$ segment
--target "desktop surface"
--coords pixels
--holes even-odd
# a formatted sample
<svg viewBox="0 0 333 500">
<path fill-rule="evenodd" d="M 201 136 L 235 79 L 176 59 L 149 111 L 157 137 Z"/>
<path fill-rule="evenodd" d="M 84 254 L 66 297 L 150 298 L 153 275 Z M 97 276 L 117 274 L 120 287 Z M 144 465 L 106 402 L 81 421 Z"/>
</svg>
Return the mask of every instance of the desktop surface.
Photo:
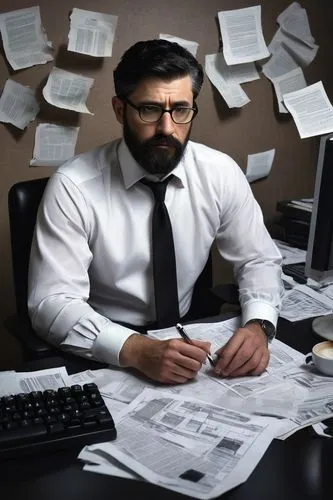
<svg viewBox="0 0 333 500">
<path fill-rule="evenodd" d="M 131 499 L 184 500 L 189 497 L 167 490 L 142 481 L 129 480 L 82 471 L 83 464 L 76 457 L 80 450 L 71 449 L 44 455 L 39 455 L 0 462 L 1 499 L 14 498 L 28 500 L 104 500 Z M 224 500 L 313 500 L 331 500 L 333 488 L 332 459 L 333 453 L 333 439 L 318 437 L 310 426 L 297 432 L 285 441 L 274 440 L 257 466 L 245 483 L 219 497 Z M 310 353 L 312 346 L 321 339 L 311 331 L 312 319 L 293 323 L 280 319 L 277 338 L 304 353 Z M 31 362 L 21 368 L 34 370 L 63 364 L 62 358 L 54 358 L 33 363 Z M 74 359 L 66 365 L 69 373 L 87 369 L 89 362 L 79 359 Z"/>
</svg>

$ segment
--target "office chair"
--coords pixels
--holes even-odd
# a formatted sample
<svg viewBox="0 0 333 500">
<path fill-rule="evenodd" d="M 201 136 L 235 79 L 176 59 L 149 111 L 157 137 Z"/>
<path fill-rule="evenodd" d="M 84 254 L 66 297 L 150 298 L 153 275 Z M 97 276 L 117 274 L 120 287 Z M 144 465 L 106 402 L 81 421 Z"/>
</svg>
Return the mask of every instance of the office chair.
<svg viewBox="0 0 333 500">
<path fill-rule="evenodd" d="M 38 207 L 48 180 L 48 178 L 37 179 L 19 182 L 11 187 L 8 194 L 8 201 L 9 219 L 11 243 L 12 263 L 14 286 L 16 305 L 16 315 L 5 319 L 5 328 L 21 343 L 23 358 L 25 361 L 38 359 L 57 354 L 59 352 L 55 348 L 38 337 L 32 328 L 28 314 L 27 301 L 28 271 L 30 251 Z"/>
<path fill-rule="evenodd" d="M 16 303 L 16 315 L 5 320 L 6 329 L 21 343 L 24 361 L 32 361 L 51 356 L 65 355 L 55 347 L 47 343 L 36 334 L 32 328 L 28 313 L 27 302 L 28 272 L 30 251 L 38 207 L 42 197 L 48 178 L 42 178 L 15 183 L 10 189 L 8 196 L 8 202 L 11 242 L 13 274 Z M 236 285 L 218 285 L 213 292 L 212 285 L 213 280 L 212 273 L 212 257 L 211 252 L 205 266 L 195 285 L 191 307 L 186 316 L 186 321 L 193 321 L 213 316 L 218 315 L 224 302 L 234 304 L 238 303 L 238 293 Z"/>
</svg>

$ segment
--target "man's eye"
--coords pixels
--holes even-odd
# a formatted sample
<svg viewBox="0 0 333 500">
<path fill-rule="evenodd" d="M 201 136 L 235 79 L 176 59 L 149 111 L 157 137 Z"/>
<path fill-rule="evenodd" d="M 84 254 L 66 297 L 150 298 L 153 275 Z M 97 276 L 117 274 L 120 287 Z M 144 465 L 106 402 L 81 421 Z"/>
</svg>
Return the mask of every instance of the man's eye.
<svg viewBox="0 0 333 500">
<path fill-rule="evenodd" d="M 182 107 L 178 107 L 173 109 L 173 115 L 177 117 L 185 117 L 192 111 L 191 108 Z"/>
<path fill-rule="evenodd" d="M 154 113 L 159 113 L 161 110 L 162 109 L 157 106 L 151 105 L 145 105 L 141 106 L 141 112 L 145 113 L 146 114 Z"/>
</svg>

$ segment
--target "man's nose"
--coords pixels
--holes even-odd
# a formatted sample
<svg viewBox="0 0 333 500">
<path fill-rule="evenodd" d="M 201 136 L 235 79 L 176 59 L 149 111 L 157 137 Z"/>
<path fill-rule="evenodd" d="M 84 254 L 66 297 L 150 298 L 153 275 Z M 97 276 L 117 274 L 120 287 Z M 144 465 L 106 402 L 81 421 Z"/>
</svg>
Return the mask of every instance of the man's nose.
<svg viewBox="0 0 333 500">
<path fill-rule="evenodd" d="M 175 125 L 171 117 L 171 113 L 164 112 L 161 118 L 157 124 L 157 130 L 159 133 L 163 133 L 165 135 L 171 135 L 174 131 L 174 125 Z"/>
</svg>

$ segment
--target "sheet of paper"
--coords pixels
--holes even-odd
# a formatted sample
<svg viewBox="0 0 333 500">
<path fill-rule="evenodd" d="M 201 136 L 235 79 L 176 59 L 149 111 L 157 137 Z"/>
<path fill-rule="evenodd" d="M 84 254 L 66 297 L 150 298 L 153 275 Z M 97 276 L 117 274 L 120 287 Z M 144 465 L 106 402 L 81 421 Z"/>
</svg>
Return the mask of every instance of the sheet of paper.
<svg viewBox="0 0 333 500">
<path fill-rule="evenodd" d="M 223 54 L 228 65 L 251 62 L 265 58 L 270 55 L 263 36 L 261 21 L 261 5 L 240 9 L 218 12 L 218 16 L 223 44 Z"/>
<path fill-rule="evenodd" d="M 306 9 L 302 8 L 298 2 L 293 2 L 277 17 L 277 21 L 283 31 L 288 34 L 300 40 L 305 43 L 309 44 L 310 46 L 314 44 L 315 40 L 311 33 L 309 22 L 307 14 Z"/>
<path fill-rule="evenodd" d="M 159 34 L 159 39 L 163 39 L 168 41 L 177 43 L 186 49 L 195 57 L 197 56 L 197 52 L 199 45 L 197 42 L 188 40 L 175 36 L 168 34 Z"/>
<path fill-rule="evenodd" d="M 35 96 L 35 91 L 12 80 L 8 79 L 5 83 L 3 91 L 0 98 L 0 122 L 9 123 L 22 130 L 36 117 L 39 112 L 40 108 Z"/>
<path fill-rule="evenodd" d="M 4 51 L 7 59 L 12 68 L 16 70 L 40 64 L 44 64 L 54 59 L 51 53 L 52 44 L 48 40 L 44 28 L 42 27 L 39 6 L 36 6 L 8 12 L 0 14 L 0 29 L 2 37 Z"/>
<path fill-rule="evenodd" d="M 304 364 L 298 367 L 290 368 L 281 371 L 281 377 L 293 381 L 300 386 L 307 389 L 308 393 L 304 401 L 300 403 L 296 416 L 285 420 L 283 425 L 280 430 L 279 439 L 285 439 L 301 428 L 333 416 L 333 378 L 319 374 L 316 370 L 313 364 L 306 365 Z"/>
<path fill-rule="evenodd" d="M 309 66 L 316 56 L 319 46 L 315 44 L 309 45 L 304 43 L 296 38 L 292 37 L 285 33 L 279 28 L 276 32 L 272 40 L 268 46 L 269 51 L 273 54 L 282 46 L 286 50 L 290 53 L 293 58 L 301 67 L 305 67 Z"/>
<path fill-rule="evenodd" d="M 22 393 L 27 393 L 33 391 L 43 391 L 47 389 L 57 389 L 61 387 L 69 385 L 69 380 L 66 368 L 64 367 L 54 368 L 44 370 L 25 372 L 5 372 L 5 376 L 0 378 L 1 383 L 0 388 L 0 396 Z"/>
<path fill-rule="evenodd" d="M 230 109 L 236 107 L 238 108 L 243 106 L 250 102 L 250 100 L 242 88 L 238 83 L 227 81 L 223 73 L 223 68 L 220 67 L 221 59 L 217 54 L 205 55 L 205 71 L 209 79 L 219 92 L 227 104 Z"/>
<path fill-rule="evenodd" d="M 280 314 L 281 317 L 293 322 L 317 316 L 321 316 L 329 314 L 333 312 L 333 301 L 327 297 L 305 285 L 297 285 L 292 290 L 286 291 L 282 301 L 282 308 Z"/>
<path fill-rule="evenodd" d="M 70 31 L 68 37 L 68 50 L 70 51 L 97 57 L 111 57 L 116 28 L 118 17 L 113 15 L 90 11 L 77 8 L 73 8 L 70 18 Z"/>
<path fill-rule="evenodd" d="M 292 56 L 283 46 L 279 46 L 276 52 L 273 53 L 271 58 L 262 66 L 262 70 L 266 77 L 272 80 L 275 78 L 285 74 L 299 67 L 298 64 Z"/>
<path fill-rule="evenodd" d="M 308 86 L 302 70 L 299 66 L 291 71 L 280 76 L 273 78 L 273 83 L 279 108 L 279 112 L 284 113 L 289 113 L 283 103 L 284 95 L 285 94 L 303 89 Z"/>
<path fill-rule="evenodd" d="M 119 461 L 150 482 L 188 495 L 194 498 L 213 498 L 244 482 L 249 476 L 281 426 L 278 421 L 262 417 L 250 416 L 237 412 L 174 395 L 166 397 L 163 393 L 146 389 L 127 407 L 117 424 L 118 436 L 117 441 L 99 444 L 98 449 Z"/>
<path fill-rule="evenodd" d="M 86 100 L 88 96 L 90 89 L 94 83 L 94 79 L 67 71 L 54 67 L 49 75 L 46 85 L 43 89 L 43 96 L 48 103 L 63 109 L 67 109 L 82 113 L 86 113 L 93 114 L 88 109 L 86 105 Z"/>
<path fill-rule="evenodd" d="M 55 167 L 60 165 L 70 158 L 74 156 L 75 147 L 79 130 L 79 127 L 72 127 L 60 126 L 49 123 L 45 123 L 37 125 L 35 136 L 35 144 L 33 154 L 33 158 L 30 162 L 30 166 L 48 166 Z"/>
<path fill-rule="evenodd" d="M 306 138 L 329 133 L 333 131 L 333 109 L 321 81 L 296 91 L 284 94 L 283 99 L 284 104 L 288 110 L 292 115 L 301 138 Z"/>
<path fill-rule="evenodd" d="M 254 63 L 235 64 L 231 66 L 227 65 L 222 52 L 218 52 L 220 53 L 206 55 L 206 61 L 220 73 L 227 84 L 240 84 L 256 80 L 260 78 L 259 74 Z"/>
<path fill-rule="evenodd" d="M 306 258 L 306 250 L 297 248 L 292 246 L 285 242 L 276 239 L 272 239 L 277 246 L 282 256 L 283 261 L 283 265 L 297 263 L 305 262 Z"/>
<path fill-rule="evenodd" d="M 247 162 L 246 176 L 249 182 L 252 182 L 259 179 L 267 177 L 270 173 L 274 158 L 275 154 L 275 148 L 267 151 L 262 152 L 248 155 Z"/>
</svg>

